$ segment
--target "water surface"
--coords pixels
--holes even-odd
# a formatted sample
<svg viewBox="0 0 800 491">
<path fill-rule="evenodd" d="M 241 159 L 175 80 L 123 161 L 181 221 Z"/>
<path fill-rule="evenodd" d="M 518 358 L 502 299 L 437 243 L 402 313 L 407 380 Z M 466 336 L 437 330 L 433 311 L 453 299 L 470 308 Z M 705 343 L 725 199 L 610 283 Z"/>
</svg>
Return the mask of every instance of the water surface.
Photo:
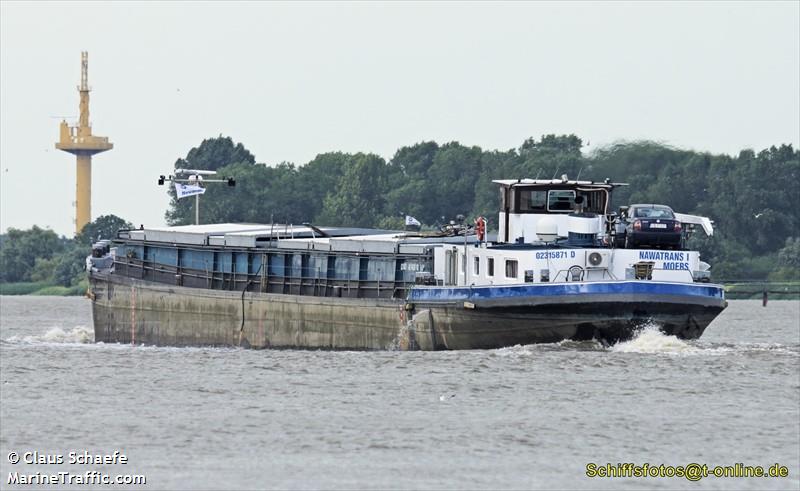
<svg viewBox="0 0 800 491">
<path fill-rule="evenodd" d="M 607 489 L 800 489 L 800 301 L 772 301 L 766 309 L 756 301 L 733 301 L 699 341 L 686 342 L 646 329 L 635 340 L 609 347 L 592 342 L 519 346 L 497 350 L 449 352 L 338 352 L 149 347 L 92 343 L 90 301 L 80 298 L 0 297 L 0 487 L 6 489 L 8 473 L 98 469 L 112 474 L 143 473 L 150 489 L 337 489 L 346 488 L 397 489 L 528 489 L 532 488 Z M 589 462 L 682 465 L 783 465 L 789 468 L 789 478 L 707 478 L 695 483 L 676 478 L 590 479 L 584 475 Z M 10 465 L 7 453 L 33 451 L 66 455 L 71 450 L 105 453 L 121 450 L 131 460 L 127 466 Z"/>
</svg>

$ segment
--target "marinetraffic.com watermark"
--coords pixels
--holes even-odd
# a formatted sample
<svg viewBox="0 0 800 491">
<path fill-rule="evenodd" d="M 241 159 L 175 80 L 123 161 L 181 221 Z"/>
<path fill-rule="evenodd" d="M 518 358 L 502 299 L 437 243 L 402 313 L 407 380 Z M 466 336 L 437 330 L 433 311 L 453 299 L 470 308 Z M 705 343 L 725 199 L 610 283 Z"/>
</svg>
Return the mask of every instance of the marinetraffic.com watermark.
<svg viewBox="0 0 800 491">
<path fill-rule="evenodd" d="M 724 466 L 710 466 L 706 464 L 693 463 L 675 466 L 662 464 L 653 465 L 647 462 L 641 465 L 630 463 L 605 464 L 587 463 L 585 475 L 591 478 L 682 478 L 691 481 L 698 481 L 709 477 L 722 478 L 758 478 L 762 477 L 785 478 L 789 475 L 788 467 L 776 463 L 768 467 L 747 465 L 740 463 Z"/>
<path fill-rule="evenodd" d="M 129 466 L 129 458 L 119 450 L 106 454 L 94 454 L 84 450 L 64 453 L 45 453 L 37 451 L 9 452 L 6 457 L 8 462 L 14 466 L 20 466 L 21 470 L 13 470 L 8 473 L 5 485 L 54 485 L 58 486 L 73 485 L 146 485 L 146 479 L 145 475 L 129 473 L 112 474 L 104 471 L 109 466 Z M 71 468 L 66 470 L 58 468 L 65 465 L 82 467 L 87 470 L 76 470 Z M 48 466 L 47 470 L 41 471 L 42 466 Z M 95 469 L 99 466 L 103 471 Z M 34 465 L 37 470 L 32 472 Z"/>
</svg>

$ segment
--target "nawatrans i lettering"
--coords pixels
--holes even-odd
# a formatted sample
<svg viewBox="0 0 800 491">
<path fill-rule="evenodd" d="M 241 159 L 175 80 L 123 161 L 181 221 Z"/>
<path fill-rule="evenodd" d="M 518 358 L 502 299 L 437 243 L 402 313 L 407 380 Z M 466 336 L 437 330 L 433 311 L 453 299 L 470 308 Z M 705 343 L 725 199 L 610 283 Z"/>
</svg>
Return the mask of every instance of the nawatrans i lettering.
<svg viewBox="0 0 800 491">
<path fill-rule="evenodd" d="M 663 261 L 663 269 L 670 270 L 690 270 L 689 255 L 682 252 L 660 251 L 639 251 L 639 259 L 649 261 Z"/>
</svg>

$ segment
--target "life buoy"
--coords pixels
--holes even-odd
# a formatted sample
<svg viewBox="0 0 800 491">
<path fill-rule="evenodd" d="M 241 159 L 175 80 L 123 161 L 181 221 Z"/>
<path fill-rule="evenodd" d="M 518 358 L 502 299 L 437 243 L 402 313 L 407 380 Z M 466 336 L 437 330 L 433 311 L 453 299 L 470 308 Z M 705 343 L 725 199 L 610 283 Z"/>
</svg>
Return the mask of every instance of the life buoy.
<svg viewBox="0 0 800 491">
<path fill-rule="evenodd" d="M 486 219 L 482 216 L 475 219 L 476 233 L 479 242 L 483 242 L 485 237 Z"/>
</svg>

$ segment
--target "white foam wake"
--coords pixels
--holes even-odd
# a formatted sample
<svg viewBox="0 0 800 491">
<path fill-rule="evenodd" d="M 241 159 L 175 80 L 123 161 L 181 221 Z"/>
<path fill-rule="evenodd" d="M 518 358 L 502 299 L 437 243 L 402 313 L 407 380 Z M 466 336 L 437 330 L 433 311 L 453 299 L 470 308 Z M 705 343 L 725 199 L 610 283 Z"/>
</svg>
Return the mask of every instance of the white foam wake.
<svg viewBox="0 0 800 491">
<path fill-rule="evenodd" d="M 629 341 L 621 342 L 611 346 L 610 351 L 624 353 L 653 353 L 676 354 L 690 354 L 698 351 L 699 349 L 680 339 L 673 335 L 669 335 L 665 334 L 659 330 L 658 326 L 651 324 L 646 325 Z"/>
<path fill-rule="evenodd" d="M 11 343 L 26 343 L 30 344 L 43 343 L 66 344 L 81 344 L 92 343 L 94 339 L 94 334 L 91 328 L 84 326 L 77 326 L 67 331 L 59 327 L 50 328 L 45 334 L 40 335 L 12 336 L 4 341 Z"/>
</svg>

